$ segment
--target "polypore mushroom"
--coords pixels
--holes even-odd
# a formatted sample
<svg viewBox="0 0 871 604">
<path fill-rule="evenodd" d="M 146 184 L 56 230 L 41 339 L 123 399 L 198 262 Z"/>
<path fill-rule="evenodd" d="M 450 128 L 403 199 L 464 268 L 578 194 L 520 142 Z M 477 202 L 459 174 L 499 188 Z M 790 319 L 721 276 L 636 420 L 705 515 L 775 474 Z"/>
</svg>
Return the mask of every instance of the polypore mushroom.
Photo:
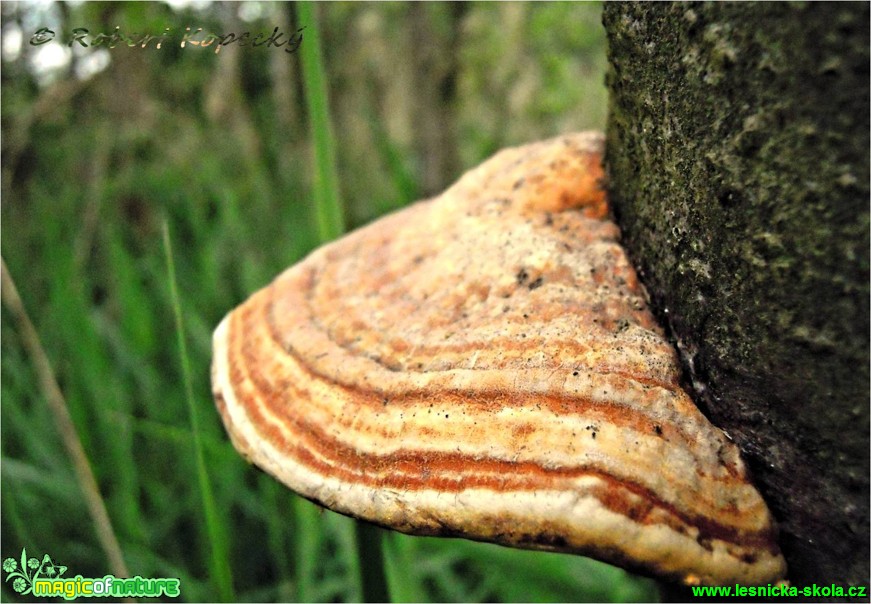
<svg viewBox="0 0 871 604">
<path fill-rule="evenodd" d="M 233 443 L 244 456 L 305 497 L 334 510 L 407 533 L 457 536 L 521 547 L 580 553 L 689 583 L 766 583 L 786 573 L 771 514 L 750 481 L 736 446 L 704 418 L 680 387 L 677 357 L 647 307 L 644 292 L 622 247 L 601 187 L 601 135 L 584 132 L 503 151 L 466 174 L 440 197 L 405 208 L 317 250 L 231 312 L 214 332 L 213 388 L 217 404 Z"/>
</svg>

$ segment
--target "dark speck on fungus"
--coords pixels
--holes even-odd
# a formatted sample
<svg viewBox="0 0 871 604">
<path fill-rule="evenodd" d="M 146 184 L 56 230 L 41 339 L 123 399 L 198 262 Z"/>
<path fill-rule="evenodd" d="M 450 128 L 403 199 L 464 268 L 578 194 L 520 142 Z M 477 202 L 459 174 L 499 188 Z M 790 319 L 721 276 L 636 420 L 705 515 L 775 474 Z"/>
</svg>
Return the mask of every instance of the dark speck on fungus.
<svg viewBox="0 0 871 604">
<path fill-rule="evenodd" d="M 529 276 L 525 269 L 520 269 L 517 274 L 516 278 L 518 285 L 523 285 L 527 280 Z"/>
</svg>

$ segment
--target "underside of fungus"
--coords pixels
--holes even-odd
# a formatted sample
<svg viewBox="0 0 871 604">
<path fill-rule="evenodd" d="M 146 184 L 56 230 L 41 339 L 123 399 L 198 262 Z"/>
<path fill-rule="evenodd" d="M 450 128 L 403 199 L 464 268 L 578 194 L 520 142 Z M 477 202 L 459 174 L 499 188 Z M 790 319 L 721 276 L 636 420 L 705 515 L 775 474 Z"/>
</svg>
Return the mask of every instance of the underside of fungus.
<svg viewBox="0 0 871 604">
<path fill-rule="evenodd" d="M 763 499 L 751 484 L 737 448 L 699 412 L 679 385 L 677 357 L 646 305 L 643 291 L 622 247 L 601 186 L 601 135 L 584 132 L 503 151 L 468 173 L 438 198 L 412 205 L 313 252 L 229 314 L 214 332 L 213 390 L 222 418 L 238 451 L 301 495 L 337 511 L 412 534 L 457 536 L 514 546 L 585 554 L 687 583 L 764 583 L 782 578 L 786 568 L 776 543 L 776 529 Z"/>
</svg>

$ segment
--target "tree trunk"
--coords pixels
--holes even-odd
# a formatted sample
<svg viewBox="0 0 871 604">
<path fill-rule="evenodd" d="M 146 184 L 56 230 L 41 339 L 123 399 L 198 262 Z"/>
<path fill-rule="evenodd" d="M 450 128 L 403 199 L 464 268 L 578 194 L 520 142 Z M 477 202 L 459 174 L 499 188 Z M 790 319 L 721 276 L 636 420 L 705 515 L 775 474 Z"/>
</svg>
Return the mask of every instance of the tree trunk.
<svg viewBox="0 0 871 604">
<path fill-rule="evenodd" d="M 611 98 L 607 157 L 612 203 L 627 246 L 658 312 L 680 350 L 688 381 L 702 410 L 739 444 L 779 524 L 792 584 L 867 584 L 869 576 L 869 9 L 868 3 L 708 3 L 704 4 L 606 3 L 603 19 L 609 36 L 609 86 Z"/>
</svg>

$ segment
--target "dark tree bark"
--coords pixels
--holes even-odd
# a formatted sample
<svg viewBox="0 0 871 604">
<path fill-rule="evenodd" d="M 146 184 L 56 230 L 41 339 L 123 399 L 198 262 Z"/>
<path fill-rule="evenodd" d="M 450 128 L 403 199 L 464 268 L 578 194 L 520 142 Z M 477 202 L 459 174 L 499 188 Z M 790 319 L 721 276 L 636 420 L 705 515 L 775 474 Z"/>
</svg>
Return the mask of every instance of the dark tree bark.
<svg viewBox="0 0 871 604">
<path fill-rule="evenodd" d="M 739 444 L 779 524 L 793 584 L 868 584 L 869 572 L 869 9 L 868 3 L 708 3 L 704 4 L 606 3 L 603 19 L 609 36 L 611 114 L 609 119 L 607 161 L 613 207 L 628 247 L 659 313 L 681 352 L 687 378 L 703 411 Z"/>
</svg>

